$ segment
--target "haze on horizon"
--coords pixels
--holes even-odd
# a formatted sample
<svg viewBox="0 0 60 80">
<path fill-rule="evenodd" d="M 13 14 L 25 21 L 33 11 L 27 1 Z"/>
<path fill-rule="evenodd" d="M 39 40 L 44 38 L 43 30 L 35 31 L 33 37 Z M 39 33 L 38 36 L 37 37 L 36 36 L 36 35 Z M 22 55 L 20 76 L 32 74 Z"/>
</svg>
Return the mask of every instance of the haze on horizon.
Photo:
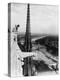
<svg viewBox="0 0 60 80">
<path fill-rule="evenodd" d="M 57 35 L 58 33 L 58 6 L 55 6 L 51 5 L 53 6 L 49 5 L 50 6 L 46 5 L 35 5 L 31 4 L 30 7 L 30 21 L 31 33 L 42 34 L 50 34 Z M 15 25 L 19 24 L 20 25 L 19 32 L 23 32 L 22 33 L 26 31 L 26 25 L 27 11 L 27 4 L 20 4 L 14 3 L 16 4 L 11 4 L 11 28 L 15 27 Z"/>
</svg>

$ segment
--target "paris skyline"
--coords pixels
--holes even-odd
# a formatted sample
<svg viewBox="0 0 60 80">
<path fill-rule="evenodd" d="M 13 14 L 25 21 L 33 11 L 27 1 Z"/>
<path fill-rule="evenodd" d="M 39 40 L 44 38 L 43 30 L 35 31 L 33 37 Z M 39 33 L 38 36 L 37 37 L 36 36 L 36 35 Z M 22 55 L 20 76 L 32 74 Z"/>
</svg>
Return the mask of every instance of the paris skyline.
<svg viewBox="0 0 60 80">
<path fill-rule="evenodd" d="M 51 34 L 56 35 L 58 34 L 58 6 L 54 5 L 55 6 L 51 5 L 53 6 L 49 5 L 38 5 L 36 6 L 31 4 L 30 7 L 30 21 L 31 33 L 43 34 L 41 33 L 45 34 L 43 33 L 47 34 Z M 11 4 L 11 8 L 12 6 L 11 11 L 11 23 L 12 29 L 15 25 L 19 24 L 20 25 L 19 32 L 25 32 L 26 28 L 26 23 L 27 9 L 27 4 L 18 4 L 17 6 L 17 2 L 16 4 Z"/>
</svg>

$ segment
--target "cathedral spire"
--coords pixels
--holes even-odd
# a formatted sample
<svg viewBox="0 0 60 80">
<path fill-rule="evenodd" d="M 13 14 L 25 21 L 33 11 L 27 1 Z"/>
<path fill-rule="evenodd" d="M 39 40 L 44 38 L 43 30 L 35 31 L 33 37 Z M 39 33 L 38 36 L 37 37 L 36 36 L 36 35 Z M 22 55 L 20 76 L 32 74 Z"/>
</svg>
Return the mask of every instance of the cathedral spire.
<svg viewBox="0 0 60 80">
<path fill-rule="evenodd" d="M 27 17 L 26 28 L 25 41 L 25 48 L 26 52 L 31 52 L 32 45 L 31 41 L 31 37 L 30 24 L 30 4 L 28 4 L 27 11 Z"/>
<path fill-rule="evenodd" d="M 31 35 L 30 28 L 30 4 L 28 4 L 27 11 L 27 18 L 26 27 L 25 40 L 24 46 L 25 48 L 25 52 L 31 52 L 32 50 Z M 23 72 L 24 76 L 31 76 L 32 72 L 30 71 L 32 71 L 31 66 L 31 59 L 32 61 L 31 57 L 28 57 L 24 59 L 24 63 Z"/>
</svg>

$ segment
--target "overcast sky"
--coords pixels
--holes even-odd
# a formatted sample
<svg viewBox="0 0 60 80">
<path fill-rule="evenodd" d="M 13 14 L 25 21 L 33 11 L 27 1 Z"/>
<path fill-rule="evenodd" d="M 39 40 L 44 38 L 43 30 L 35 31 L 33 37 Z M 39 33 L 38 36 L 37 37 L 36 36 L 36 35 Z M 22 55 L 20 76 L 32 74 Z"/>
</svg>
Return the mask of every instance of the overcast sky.
<svg viewBox="0 0 60 80">
<path fill-rule="evenodd" d="M 54 34 L 54 35 L 58 34 L 58 6 L 54 6 L 48 5 L 50 6 L 46 5 L 35 5 L 31 4 L 30 7 L 30 19 L 31 33 L 37 33 L 42 34 L 40 33 L 50 34 Z M 12 29 L 15 25 L 16 23 L 16 25 L 19 24 L 20 26 L 19 31 L 21 32 L 25 32 L 26 28 L 26 24 L 27 12 L 27 4 L 12 4 L 11 7 L 11 25 Z"/>
</svg>

